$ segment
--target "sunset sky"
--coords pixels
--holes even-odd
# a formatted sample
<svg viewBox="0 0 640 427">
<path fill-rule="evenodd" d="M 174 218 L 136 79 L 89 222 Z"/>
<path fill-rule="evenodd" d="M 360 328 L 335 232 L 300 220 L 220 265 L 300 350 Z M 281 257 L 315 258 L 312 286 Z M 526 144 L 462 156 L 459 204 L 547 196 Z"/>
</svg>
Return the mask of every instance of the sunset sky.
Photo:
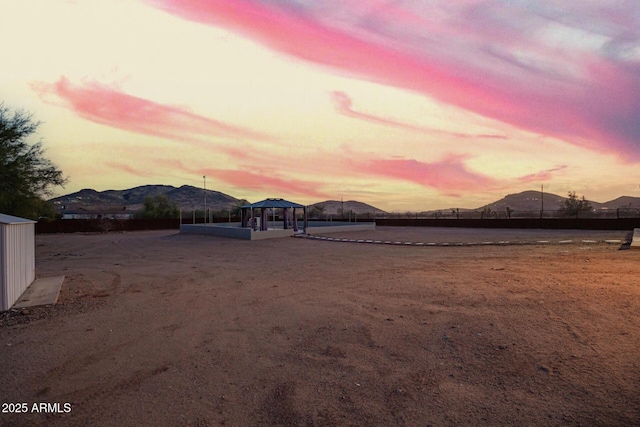
<svg viewBox="0 0 640 427">
<path fill-rule="evenodd" d="M 36 139 L 42 139 L 47 154 L 70 180 L 65 188 L 55 188 L 57 196 L 84 189 L 123 189 L 146 184 L 202 186 L 205 174 L 208 188 L 254 202 L 267 197 L 280 197 L 307 204 L 329 199 L 359 200 L 389 211 L 481 206 L 511 193 L 541 189 L 564 196 L 570 190 L 600 203 L 623 195 L 640 196 L 640 3 L 636 0 L 192 0 L 0 0 L 0 34 L 3 44 L 0 72 L 0 101 L 10 108 L 28 110 L 41 122 Z"/>
</svg>

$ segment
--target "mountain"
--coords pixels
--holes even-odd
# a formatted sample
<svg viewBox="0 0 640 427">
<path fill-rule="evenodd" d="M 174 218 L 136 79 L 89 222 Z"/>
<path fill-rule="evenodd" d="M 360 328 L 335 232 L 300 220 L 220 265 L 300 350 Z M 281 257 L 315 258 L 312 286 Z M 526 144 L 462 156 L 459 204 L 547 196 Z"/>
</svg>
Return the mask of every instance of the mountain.
<svg viewBox="0 0 640 427">
<path fill-rule="evenodd" d="M 566 198 L 550 193 L 546 193 L 542 196 L 541 191 L 525 191 L 520 193 L 508 195 L 499 200 L 475 209 L 481 211 L 487 208 L 489 208 L 494 211 L 505 211 L 507 207 L 515 211 L 532 211 L 541 210 L 544 201 L 544 210 L 554 210 L 558 209 Z"/>
<path fill-rule="evenodd" d="M 507 207 L 515 211 L 536 211 L 542 209 L 542 203 L 544 200 L 544 210 L 557 210 L 567 198 L 550 193 L 545 193 L 542 195 L 540 191 L 527 191 L 515 194 L 511 194 L 499 200 L 475 209 L 477 211 L 481 211 L 488 207 L 493 211 L 505 211 Z M 625 196 L 606 202 L 602 203 L 589 200 L 589 202 L 594 209 L 599 209 L 636 208 L 640 208 L 640 197 L 634 197 Z"/>
<path fill-rule="evenodd" d="M 350 210 L 354 213 L 359 215 L 364 214 L 369 214 L 372 216 L 376 213 L 378 214 L 386 212 L 368 204 L 352 200 L 343 202 L 334 200 L 328 200 L 326 201 L 320 202 L 310 205 L 310 210 L 314 210 L 314 208 L 321 209 L 324 215 L 340 215 L 340 212 L 344 212 L 345 217 Z"/>
<path fill-rule="evenodd" d="M 169 200 L 180 208 L 185 210 L 204 209 L 204 198 L 205 194 L 204 189 L 186 185 L 177 188 L 172 186 L 162 185 L 146 185 L 124 190 L 108 190 L 100 192 L 92 189 L 84 189 L 72 194 L 58 197 L 50 200 L 61 210 L 107 210 L 111 211 L 118 210 L 136 211 L 142 208 L 145 198 L 165 195 Z M 207 208 L 218 210 L 232 208 L 238 204 L 240 200 L 226 194 L 212 190 L 206 190 Z"/>
<path fill-rule="evenodd" d="M 146 185 L 124 190 L 108 190 L 100 192 L 92 189 L 84 189 L 71 194 L 50 199 L 59 210 L 72 211 L 82 210 L 93 211 L 101 210 L 110 212 L 123 210 L 134 212 L 142 208 L 145 198 L 151 196 L 165 195 L 169 200 L 180 208 L 189 211 L 195 209 L 200 210 L 204 209 L 204 190 L 201 188 L 185 185 L 178 188 L 165 185 Z M 356 214 L 364 214 L 383 213 L 385 212 L 367 204 L 355 201 L 347 201 L 343 204 L 339 201 L 328 200 L 314 204 L 309 208 L 324 206 L 323 214 L 337 215 L 340 208 L 344 207 L 345 216 L 350 210 Z M 234 207 L 241 203 L 247 202 L 223 193 L 212 190 L 206 190 L 206 207 L 215 210 L 223 210 Z"/>
<path fill-rule="evenodd" d="M 607 202 L 601 204 L 601 208 L 611 209 L 624 208 L 640 208 L 640 197 L 623 196 Z"/>
<path fill-rule="evenodd" d="M 166 195 L 169 200 L 185 210 L 204 209 L 204 189 L 187 185 L 178 188 L 166 185 L 146 185 L 124 190 L 108 190 L 100 192 L 92 189 L 84 189 L 75 193 L 55 198 L 50 200 L 61 210 L 71 211 L 76 210 L 136 211 L 142 208 L 145 197 L 161 195 Z M 505 211 L 507 207 L 515 211 L 536 211 L 542 208 L 541 191 L 525 191 L 520 193 L 508 195 L 499 200 L 475 209 L 460 209 L 461 212 L 473 210 L 480 211 L 489 208 L 493 211 Z M 322 208 L 323 215 L 339 215 L 342 208 L 347 216 L 350 210 L 358 215 L 377 215 L 387 213 L 369 204 L 351 200 L 342 202 L 335 200 L 328 200 L 310 205 L 310 210 Z M 237 206 L 242 201 L 229 195 L 213 190 L 206 190 L 207 207 L 214 210 L 223 210 Z M 640 208 L 640 197 L 623 196 L 604 203 L 589 201 L 594 209 Z M 565 198 L 551 193 L 544 193 L 544 210 L 558 210 Z"/>
<path fill-rule="evenodd" d="M 175 188 L 165 193 L 171 202 L 177 204 L 180 208 L 189 210 L 196 209 L 204 209 L 204 190 L 193 186 L 184 185 L 178 188 Z M 214 190 L 206 190 L 206 204 L 208 209 L 219 210 L 223 210 L 237 206 L 241 202 L 246 204 L 246 201 L 231 196 Z"/>
</svg>

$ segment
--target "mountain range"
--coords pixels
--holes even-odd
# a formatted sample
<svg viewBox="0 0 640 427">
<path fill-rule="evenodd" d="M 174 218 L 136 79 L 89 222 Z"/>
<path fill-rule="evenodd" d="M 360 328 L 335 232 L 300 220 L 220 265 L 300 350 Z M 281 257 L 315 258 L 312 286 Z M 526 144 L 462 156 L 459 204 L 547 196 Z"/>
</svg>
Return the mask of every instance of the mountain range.
<svg viewBox="0 0 640 427">
<path fill-rule="evenodd" d="M 534 211 L 543 209 L 546 210 L 557 210 L 567 198 L 550 193 L 543 193 L 539 191 L 525 191 L 520 193 L 508 195 L 499 200 L 473 210 L 482 210 L 489 208 L 494 211 L 505 211 L 507 207 L 515 211 Z M 634 197 L 624 196 L 602 203 L 589 200 L 590 205 L 595 209 L 639 208 L 640 208 L 640 197 Z"/>
<path fill-rule="evenodd" d="M 185 185 L 177 188 L 173 186 L 163 185 L 145 185 L 125 190 L 108 190 L 99 192 L 92 189 L 86 189 L 70 194 L 50 199 L 59 211 L 126 211 L 134 212 L 142 208 L 145 198 L 151 196 L 165 195 L 173 203 L 183 210 L 203 209 L 205 192 L 202 188 Z M 542 193 L 538 191 L 525 191 L 520 193 L 508 195 L 499 200 L 474 209 L 460 209 L 461 211 L 470 210 L 482 210 L 489 208 L 494 211 L 504 211 L 508 207 L 515 211 L 531 211 L 540 210 L 544 204 L 544 210 L 557 210 L 566 198 L 550 193 Z M 346 213 L 350 211 L 359 214 L 382 214 L 386 212 L 371 205 L 353 200 L 345 201 L 329 200 L 313 204 L 309 208 L 322 211 L 323 214 L 336 215 L 342 211 Z M 206 190 L 206 198 L 207 208 L 215 210 L 225 210 L 249 202 L 214 190 Z M 625 207 L 640 208 L 640 197 L 623 196 L 607 202 L 602 203 L 589 201 L 594 209 L 615 209 Z"/>
<path fill-rule="evenodd" d="M 59 211 L 87 211 L 94 212 L 101 211 L 106 212 L 125 211 L 134 212 L 143 208 L 144 198 L 164 195 L 181 209 L 188 211 L 204 209 L 204 201 L 205 191 L 201 188 L 185 185 L 178 188 L 165 185 L 146 185 L 124 190 L 108 190 L 100 192 L 92 189 L 84 189 L 74 193 L 50 199 Z M 337 215 L 342 207 L 345 213 L 351 211 L 356 214 L 363 214 L 383 211 L 372 206 L 358 201 L 348 201 L 344 202 L 328 200 L 311 205 L 310 210 L 315 208 L 325 214 Z M 207 208 L 217 211 L 224 210 L 249 203 L 250 202 L 213 190 L 206 190 L 206 200 Z"/>
<path fill-rule="evenodd" d="M 177 188 L 172 186 L 162 185 L 146 185 L 124 190 L 108 190 L 100 192 L 92 189 L 84 189 L 68 195 L 57 197 L 51 200 L 59 210 L 72 211 L 82 210 L 91 211 L 136 211 L 142 209 L 145 197 L 154 197 L 160 195 L 164 195 L 173 203 L 183 210 L 203 209 L 205 192 L 202 188 L 185 185 Z M 207 208 L 215 210 L 222 210 L 235 207 L 246 202 L 226 194 L 212 190 L 206 190 Z"/>
</svg>

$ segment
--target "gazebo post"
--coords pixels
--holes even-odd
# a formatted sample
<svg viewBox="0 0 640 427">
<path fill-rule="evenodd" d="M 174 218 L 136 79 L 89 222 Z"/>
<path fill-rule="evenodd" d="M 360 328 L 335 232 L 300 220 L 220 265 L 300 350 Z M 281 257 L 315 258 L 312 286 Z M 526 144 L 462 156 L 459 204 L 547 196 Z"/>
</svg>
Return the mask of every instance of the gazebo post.
<svg viewBox="0 0 640 427">
<path fill-rule="evenodd" d="M 267 207 L 263 207 L 262 209 L 261 207 L 261 222 L 260 231 L 264 231 L 268 230 L 268 209 Z"/>
<path fill-rule="evenodd" d="M 293 213 L 292 214 L 292 219 L 294 232 L 298 232 L 298 225 L 297 220 L 296 209 L 294 206 L 292 209 Z"/>
<path fill-rule="evenodd" d="M 253 231 L 255 231 L 255 224 L 254 213 L 254 209 L 255 208 L 251 207 L 250 224 Z"/>
<path fill-rule="evenodd" d="M 289 208 L 283 208 L 283 229 L 288 229 L 288 226 Z"/>
<path fill-rule="evenodd" d="M 307 211 L 307 207 L 306 205 L 303 209 L 304 225 L 304 231 L 305 235 L 307 233 L 308 221 Z"/>
</svg>

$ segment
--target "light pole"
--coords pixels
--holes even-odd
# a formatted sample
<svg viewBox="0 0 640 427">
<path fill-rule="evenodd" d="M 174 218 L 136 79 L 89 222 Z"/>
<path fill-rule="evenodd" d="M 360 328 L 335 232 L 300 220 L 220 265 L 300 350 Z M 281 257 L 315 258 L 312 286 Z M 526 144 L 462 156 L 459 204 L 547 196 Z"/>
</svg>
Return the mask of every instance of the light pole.
<svg viewBox="0 0 640 427">
<path fill-rule="evenodd" d="M 204 185 L 204 221 L 206 227 L 207 221 L 207 214 L 206 195 L 206 175 L 203 175 Z"/>
<path fill-rule="evenodd" d="M 545 186 L 541 185 L 541 210 L 540 217 L 543 218 L 544 204 L 544 187 Z"/>
</svg>

